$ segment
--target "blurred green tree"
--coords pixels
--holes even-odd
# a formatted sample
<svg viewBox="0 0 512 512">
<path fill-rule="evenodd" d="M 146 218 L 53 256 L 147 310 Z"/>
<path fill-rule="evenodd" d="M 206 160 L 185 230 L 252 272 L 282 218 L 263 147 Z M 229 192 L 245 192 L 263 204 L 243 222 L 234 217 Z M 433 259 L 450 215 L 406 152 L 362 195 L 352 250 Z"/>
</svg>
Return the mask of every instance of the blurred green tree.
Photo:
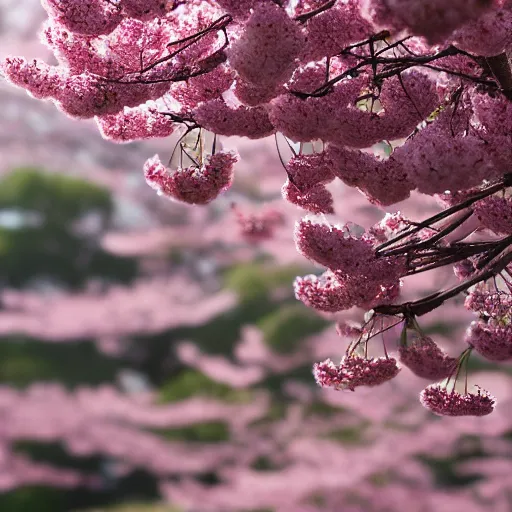
<svg viewBox="0 0 512 512">
<path fill-rule="evenodd" d="M 135 259 L 116 256 L 105 251 L 101 246 L 101 237 L 110 226 L 114 211 L 114 204 L 110 192 L 105 188 L 79 178 L 47 172 L 36 168 L 25 167 L 15 169 L 0 181 L 0 280 L 5 285 L 16 287 L 28 286 L 38 280 L 49 281 L 63 287 L 74 289 L 81 288 L 91 278 L 129 283 L 137 274 L 137 263 Z"/>
</svg>

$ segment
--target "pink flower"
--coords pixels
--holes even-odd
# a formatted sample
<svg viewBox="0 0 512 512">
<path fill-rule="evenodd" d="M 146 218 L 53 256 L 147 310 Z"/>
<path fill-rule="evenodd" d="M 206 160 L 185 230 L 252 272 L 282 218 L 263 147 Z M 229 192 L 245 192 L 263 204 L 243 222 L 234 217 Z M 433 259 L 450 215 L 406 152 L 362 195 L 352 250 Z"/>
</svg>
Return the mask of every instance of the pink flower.
<svg viewBox="0 0 512 512">
<path fill-rule="evenodd" d="M 133 141 L 161 137 L 167 137 L 173 133 L 175 126 L 169 117 L 159 113 L 158 111 L 143 106 L 132 108 L 125 107 L 123 111 L 117 114 L 103 116 L 95 118 L 101 133 L 104 138 L 119 143 L 125 143 Z"/>
<path fill-rule="evenodd" d="M 164 2 L 161 0 L 145 0 L 142 2 L 139 0 L 122 0 L 121 2 L 123 10 L 126 16 L 143 20 L 153 18 L 157 16 L 162 16 L 166 14 L 166 8 L 169 2 Z"/>
<path fill-rule="evenodd" d="M 416 375 L 423 378 L 434 380 L 440 380 L 449 377 L 454 371 L 457 365 L 458 359 L 449 356 L 441 350 L 437 344 L 429 336 L 417 336 L 412 343 L 406 346 L 401 346 L 399 349 L 400 362 L 411 370 Z"/>
<path fill-rule="evenodd" d="M 229 50 L 229 59 L 232 66 L 244 80 L 255 85 L 270 86 L 285 82 L 292 74 L 295 60 L 304 45 L 304 38 L 300 25 L 289 17 L 284 9 L 280 8 L 272 2 L 256 4 L 251 15 L 245 24 L 239 38 L 231 46 Z"/>
<path fill-rule="evenodd" d="M 355 356 L 345 356 L 341 361 L 339 365 L 335 365 L 330 359 L 315 364 L 313 368 L 313 374 L 318 385 L 322 387 L 331 387 L 337 390 L 341 390 L 348 389 L 354 391 L 357 386 L 367 386 L 371 387 L 380 385 L 392 379 L 399 373 L 400 369 L 395 359 L 382 357 L 373 359 L 366 359 L 362 357 L 353 355 Z"/>
<path fill-rule="evenodd" d="M 470 393 L 462 394 L 455 391 L 450 392 L 445 388 L 438 384 L 433 384 L 424 389 L 420 394 L 420 401 L 423 406 L 435 414 L 442 416 L 484 416 L 489 414 L 494 410 L 496 403 L 496 399 L 486 391 L 477 386 L 477 393 Z"/>
<path fill-rule="evenodd" d="M 2 70 L 5 74 L 6 79 L 13 84 L 23 88 L 35 98 L 44 99 L 50 97 L 54 97 L 62 87 L 67 75 L 65 68 L 56 66 L 51 66 L 37 59 L 29 61 L 21 57 L 7 57 L 2 65 Z"/>
<path fill-rule="evenodd" d="M 443 42 L 454 30 L 462 26 L 467 22 L 480 16 L 491 6 L 492 2 L 479 0 L 452 0 L 448 2 L 444 0 L 362 0 L 362 6 L 363 12 L 376 26 L 388 29 L 401 30 L 407 27 L 415 34 L 425 36 L 431 44 Z"/>
<path fill-rule="evenodd" d="M 474 204 L 474 210 L 475 214 L 483 226 L 499 234 L 512 234 L 512 200 L 509 198 L 494 196 L 490 196 Z"/>
<path fill-rule="evenodd" d="M 334 214 L 333 198 L 331 192 L 326 189 L 322 184 L 314 185 L 305 192 L 301 192 L 298 187 L 287 179 L 281 190 L 283 198 L 301 208 L 315 214 Z"/>
<path fill-rule="evenodd" d="M 494 361 L 503 361 L 512 359 L 512 325 L 502 326 L 481 322 L 472 322 L 466 333 L 465 341 L 484 357 L 489 360 Z"/>
<path fill-rule="evenodd" d="M 354 305 L 354 299 L 349 290 L 338 281 L 332 272 L 328 271 L 320 276 L 310 275 L 302 277 L 297 277 L 294 283 L 295 297 L 307 306 L 320 311 L 333 313 L 349 309 Z"/>
<path fill-rule="evenodd" d="M 474 54 L 488 57 L 500 54 L 512 45 L 512 10 L 503 8 L 492 10 L 472 22 L 466 24 L 454 34 L 455 44 L 457 47 Z"/>
<path fill-rule="evenodd" d="M 466 298 L 464 305 L 466 308 L 475 312 L 482 316 L 490 317 L 500 322 L 508 323 L 512 309 L 512 294 L 502 291 L 489 291 L 485 286 L 477 286 L 473 288 Z M 486 327 L 490 328 L 490 324 Z"/>
<path fill-rule="evenodd" d="M 268 112 L 262 107 L 256 107 L 252 108 L 244 106 L 240 106 L 236 108 L 231 108 L 225 103 L 223 99 L 214 99 L 201 104 L 192 112 L 192 116 L 197 123 L 208 130 L 220 135 L 232 136 L 234 135 L 243 136 L 253 139 L 263 138 L 273 133 L 275 130 L 269 120 Z"/>
<path fill-rule="evenodd" d="M 336 331 L 340 337 L 357 338 L 363 334 L 363 330 L 360 325 L 355 324 L 350 322 L 338 322 L 336 325 Z"/>
<path fill-rule="evenodd" d="M 122 17 L 120 9 L 114 2 L 100 2 L 96 0 L 43 0 L 42 4 L 52 18 L 57 22 L 63 25 L 70 30 L 79 33 L 97 36 L 98 35 L 110 33 L 121 21 Z"/>
<path fill-rule="evenodd" d="M 229 89 L 234 80 L 235 74 L 233 70 L 224 65 L 220 65 L 208 73 L 193 77 L 185 82 L 181 82 L 173 86 L 172 91 L 172 95 L 187 111 L 196 108 L 200 103 L 220 98 L 223 92 Z"/>
<path fill-rule="evenodd" d="M 332 56 L 340 53 L 343 48 L 352 42 L 366 39 L 372 32 L 372 27 L 361 15 L 358 0 L 351 0 L 347 2 L 338 2 L 330 9 L 309 19 L 306 24 L 306 46 L 304 52 L 304 61 L 311 61 L 319 60 L 327 56 Z"/>
<path fill-rule="evenodd" d="M 440 115 L 433 123 L 420 131 L 403 146 L 397 153 L 400 157 L 401 162 L 409 168 L 409 177 L 419 191 L 426 194 L 442 193 L 448 190 L 455 191 L 467 189 L 481 184 L 482 180 L 494 178 L 499 172 L 492 163 L 487 142 L 480 137 L 470 134 L 463 136 L 453 136 L 444 125 L 445 120 L 449 124 L 449 117 Z"/>
<path fill-rule="evenodd" d="M 332 168 L 332 163 L 326 153 L 323 152 L 314 154 L 304 155 L 301 154 L 293 157 L 286 165 L 286 170 L 289 177 L 295 186 L 302 192 L 306 192 L 317 185 L 326 184 L 335 179 L 335 175 Z"/>
<path fill-rule="evenodd" d="M 310 218 L 305 218 L 297 223 L 295 229 L 295 239 L 297 250 L 306 257 L 333 270 L 340 270 L 344 272 L 360 274 L 374 257 L 372 245 L 367 241 L 353 237 L 344 228 L 318 222 Z"/>
<path fill-rule="evenodd" d="M 353 150 L 340 146 L 330 144 L 327 152 L 333 163 L 333 169 L 336 176 L 349 186 L 356 186 L 368 197 L 371 202 L 383 205 L 388 205 L 405 200 L 410 196 L 410 191 L 415 187 L 409 176 L 409 167 L 401 156 L 401 152 L 398 148 L 387 160 L 382 160 L 370 154 L 357 150 Z"/>
<path fill-rule="evenodd" d="M 252 213 L 252 214 L 243 212 L 237 207 L 233 205 L 233 208 L 240 231 L 241 236 L 249 243 L 257 243 L 269 239 L 273 237 L 276 226 L 283 224 L 284 220 L 284 216 L 279 211 L 271 209 L 257 213 Z"/>
<path fill-rule="evenodd" d="M 171 172 L 162 164 L 157 156 L 151 158 L 145 163 L 144 170 L 147 183 L 161 194 L 170 198 L 190 204 L 204 205 L 210 202 L 231 185 L 233 174 L 233 166 L 237 159 L 235 155 L 229 152 L 219 152 L 207 158 L 205 164 L 199 167 L 180 168 Z"/>
<path fill-rule="evenodd" d="M 466 279 L 472 275 L 476 270 L 473 262 L 469 259 L 465 259 L 457 263 L 453 266 L 454 273 L 456 277 L 460 280 Z"/>
</svg>

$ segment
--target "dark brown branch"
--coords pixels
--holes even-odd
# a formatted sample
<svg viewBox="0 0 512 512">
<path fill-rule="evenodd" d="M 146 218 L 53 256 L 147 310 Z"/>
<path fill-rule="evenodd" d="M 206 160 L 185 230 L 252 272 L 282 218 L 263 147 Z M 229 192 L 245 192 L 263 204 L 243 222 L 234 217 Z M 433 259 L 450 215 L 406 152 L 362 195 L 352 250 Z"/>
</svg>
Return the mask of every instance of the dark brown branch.
<svg viewBox="0 0 512 512">
<path fill-rule="evenodd" d="M 413 53 L 404 43 L 408 40 L 414 36 L 407 36 L 393 43 L 389 44 L 385 47 L 375 52 L 375 56 L 378 57 L 384 53 L 385 53 L 392 49 L 400 47 L 404 48 L 406 52 L 410 54 L 411 56 L 416 57 L 420 55 L 418 55 Z"/>
<path fill-rule="evenodd" d="M 385 79 L 401 75 L 405 70 L 418 66 L 427 68 L 439 72 L 443 72 L 494 89 L 501 89 L 507 97 L 512 97 L 512 72 L 506 55 L 488 58 L 487 60 L 468 53 L 452 45 L 432 55 L 416 55 L 411 52 L 407 55 L 395 57 L 388 57 L 382 56 L 388 51 L 396 46 L 402 46 L 407 50 L 403 39 L 375 52 L 374 42 L 379 41 L 384 41 L 390 36 L 388 32 L 384 31 L 365 40 L 346 47 L 338 55 L 350 55 L 361 60 L 356 65 L 328 81 L 311 93 L 306 93 L 298 91 L 289 91 L 293 94 L 303 99 L 310 97 L 322 97 L 329 93 L 335 84 L 348 77 L 355 77 L 366 67 L 370 67 L 372 72 L 374 85 L 379 88 Z M 463 55 L 475 61 L 482 69 L 482 75 L 478 76 L 470 75 L 441 66 L 432 65 L 436 60 L 455 55 Z M 360 56 L 351 50 L 364 47 L 368 45 L 368 53 Z"/>
<path fill-rule="evenodd" d="M 486 61 L 493 75 L 500 85 L 503 93 L 509 100 L 512 100 L 512 72 L 510 60 L 506 52 L 505 52 L 496 56 L 486 58 Z"/>
<path fill-rule="evenodd" d="M 299 15 L 294 18 L 296 22 L 303 24 L 313 17 L 326 11 L 334 6 L 337 0 L 329 0 L 317 8 L 308 12 Z"/>
<path fill-rule="evenodd" d="M 512 243 L 512 237 L 508 237 L 498 241 L 474 243 L 460 243 L 445 247 L 437 247 L 429 251 L 423 251 L 418 254 L 408 255 L 408 263 L 411 268 L 406 275 L 412 275 L 459 262 L 473 256 L 484 255 L 483 261 L 487 262 L 478 268 L 482 268 Z"/>
<path fill-rule="evenodd" d="M 295 91 L 291 90 L 290 93 L 302 99 L 305 99 L 309 97 L 321 97 L 327 95 L 335 84 L 344 79 L 350 76 L 352 77 L 356 76 L 360 69 L 370 64 L 371 63 L 370 59 L 366 59 L 358 64 L 357 65 L 328 81 L 322 86 L 311 93 L 306 93 L 299 91 Z"/>
<path fill-rule="evenodd" d="M 499 245 L 493 244 L 493 248 L 490 252 L 487 247 L 469 247 L 460 249 L 456 249 L 449 253 L 430 256 L 422 259 L 421 256 L 414 259 L 414 264 L 411 263 L 412 268 L 407 272 L 406 276 L 414 275 L 459 262 L 465 260 L 470 257 L 485 254 L 485 259 L 489 262 L 498 254 L 503 251 L 503 247 Z M 510 240 L 507 244 L 510 245 Z M 494 250 L 498 248 L 501 250 Z"/>
<path fill-rule="evenodd" d="M 465 291 L 474 285 L 491 278 L 503 271 L 512 260 L 512 253 L 508 253 L 498 261 L 489 269 L 476 275 L 470 279 L 450 289 L 443 292 L 438 292 L 417 301 L 396 305 L 389 305 L 379 306 L 373 309 L 377 313 L 387 315 L 396 315 L 401 314 L 405 316 L 421 316 L 430 312 L 440 306 L 447 300 L 454 297 L 460 293 Z"/>
<path fill-rule="evenodd" d="M 385 30 L 376 34 L 365 40 L 355 43 L 344 48 L 338 55 L 345 55 L 354 49 L 361 48 L 367 45 L 372 41 L 374 42 L 379 41 L 384 41 L 391 36 L 389 31 Z M 394 45 L 391 45 L 385 48 L 386 51 L 390 49 Z M 380 51 L 376 53 L 381 53 Z"/>
<path fill-rule="evenodd" d="M 427 64 L 441 58 L 458 54 L 462 52 L 453 46 L 450 46 L 434 55 L 401 57 L 377 57 L 373 50 L 373 45 L 375 41 L 382 40 L 389 36 L 389 32 L 382 32 L 364 41 L 350 46 L 341 52 L 342 54 L 349 50 L 360 46 L 369 45 L 370 55 L 348 70 L 333 78 L 311 93 L 305 93 L 297 91 L 291 91 L 291 93 L 301 98 L 314 97 L 319 97 L 327 95 L 334 85 L 345 78 L 351 76 L 357 76 L 361 69 L 370 65 L 375 73 L 378 65 L 397 65 L 390 70 L 382 72 L 374 75 L 374 81 L 377 85 L 385 79 L 399 74 L 411 67 Z"/>
<path fill-rule="evenodd" d="M 167 47 L 179 45 L 177 44 L 187 43 L 186 45 L 167 55 L 157 60 L 140 71 L 139 73 L 142 74 L 167 61 L 173 58 L 180 53 L 197 42 L 207 34 L 213 31 L 225 30 L 227 26 L 232 21 L 232 17 L 229 15 L 224 15 L 213 22 L 205 29 L 179 40 L 169 43 Z M 226 41 L 223 48 L 227 45 Z"/>
<path fill-rule="evenodd" d="M 385 248 L 395 244 L 397 242 L 420 231 L 425 228 L 428 228 L 432 225 L 470 206 L 474 203 L 499 191 L 507 187 L 512 186 L 512 174 L 506 174 L 500 181 L 485 188 L 480 192 L 474 195 L 462 202 L 446 209 L 439 213 L 415 225 L 413 229 L 408 230 L 408 227 L 400 234 L 376 247 L 376 252 L 378 256 Z"/>
<path fill-rule="evenodd" d="M 167 47 L 178 45 L 191 40 L 195 40 L 211 32 L 224 29 L 231 23 L 233 19 L 230 15 L 226 14 L 214 21 L 206 28 L 202 30 L 178 40 L 172 42 L 167 44 Z"/>
<path fill-rule="evenodd" d="M 499 84 L 493 80 L 489 80 L 485 78 L 479 76 L 469 75 L 464 73 L 451 70 L 450 69 L 432 65 L 430 64 L 423 64 L 419 67 L 424 67 L 431 70 L 439 72 L 443 72 L 452 76 L 456 76 L 463 79 L 489 87 L 493 89 L 499 89 Z"/>
<path fill-rule="evenodd" d="M 395 248 L 385 251 L 379 253 L 379 256 L 387 256 L 403 254 L 413 249 L 418 250 L 433 244 L 439 241 L 463 224 L 474 212 L 470 209 L 460 218 L 455 221 L 445 228 L 438 231 L 431 237 L 425 240 L 408 242 Z"/>
<path fill-rule="evenodd" d="M 481 270 L 484 268 L 493 260 L 500 254 L 509 247 L 512 242 L 512 235 L 511 235 L 501 240 L 496 242 L 496 246 L 487 253 L 476 265 L 476 270 Z"/>
</svg>

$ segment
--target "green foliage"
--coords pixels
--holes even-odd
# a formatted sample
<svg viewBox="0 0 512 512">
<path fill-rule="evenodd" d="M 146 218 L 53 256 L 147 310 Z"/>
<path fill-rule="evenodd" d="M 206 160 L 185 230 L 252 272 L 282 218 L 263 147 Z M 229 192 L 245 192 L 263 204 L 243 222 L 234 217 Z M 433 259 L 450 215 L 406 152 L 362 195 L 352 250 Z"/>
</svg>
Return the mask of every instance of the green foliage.
<svg viewBox="0 0 512 512">
<path fill-rule="evenodd" d="M 331 418 L 337 414 L 340 414 L 344 412 L 344 409 L 340 407 L 335 407 L 320 401 L 316 400 L 305 408 L 305 414 L 313 416 L 318 416 L 324 418 Z"/>
<path fill-rule="evenodd" d="M 290 401 L 289 397 L 283 393 L 283 385 L 287 382 L 295 380 L 307 385 L 316 390 L 316 386 L 312 377 L 312 366 L 309 364 L 294 369 L 287 373 L 275 374 L 271 374 L 259 384 L 258 388 L 266 390 L 272 394 L 272 400 L 266 416 L 257 420 L 252 423 L 253 426 L 260 425 L 266 425 L 285 418 Z"/>
<path fill-rule="evenodd" d="M 488 360 L 474 351 L 473 352 L 468 360 L 467 367 L 468 373 L 486 371 L 500 372 L 512 375 L 512 367 L 503 365 L 496 365 L 496 363 Z"/>
<path fill-rule="evenodd" d="M 449 337 L 452 336 L 455 330 L 465 325 L 463 322 L 458 322 L 454 320 L 450 322 L 441 320 L 427 326 L 422 329 L 426 335 L 431 336 L 441 335 L 445 337 Z"/>
<path fill-rule="evenodd" d="M 238 306 L 229 311 L 219 315 L 203 325 L 174 329 L 150 336 L 137 336 L 133 338 L 133 342 L 139 352 L 143 346 L 144 354 L 141 359 L 141 371 L 151 375 L 153 384 L 160 385 L 168 379 L 168 369 L 164 368 L 162 362 L 168 360 L 174 344 L 184 339 L 191 340 L 198 345 L 203 352 L 210 354 L 216 354 L 231 355 L 236 344 L 241 339 L 241 330 L 242 326 L 258 324 L 263 318 L 267 317 L 282 307 L 286 302 L 277 303 L 268 299 L 271 291 L 281 287 L 287 287 L 290 291 L 293 278 L 299 273 L 303 273 L 299 268 L 291 267 L 269 267 L 259 263 L 238 265 L 225 274 L 225 282 L 226 286 L 244 296 Z M 324 323 L 315 314 L 303 308 L 308 318 L 314 317 L 313 323 Z M 292 305 L 297 306 L 294 298 Z"/>
<path fill-rule="evenodd" d="M 277 421 L 282 420 L 286 417 L 286 415 L 288 408 L 288 403 L 286 400 L 273 397 L 272 401 L 268 410 L 267 414 L 263 417 L 256 420 L 251 423 L 251 427 L 269 425 Z"/>
<path fill-rule="evenodd" d="M 75 455 L 70 455 L 64 448 L 61 442 L 56 442 L 22 441 L 18 441 L 13 444 L 13 449 L 15 452 L 29 456 L 32 461 L 49 464 L 53 467 L 66 468 L 86 472 L 98 471 L 101 467 L 102 458 L 99 456 L 80 457 Z"/>
<path fill-rule="evenodd" d="M 36 486 L 28 486 L 13 490 L 9 492 L 0 494 L 0 510 L 8 512 L 64 512 L 64 494 L 59 490 L 46 487 Z"/>
<path fill-rule="evenodd" d="M 97 238 L 109 225 L 113 211 L 113 203 L 109 190 L 79 178 L 49 173 L 33 168 L 18 168 L 0 180 L 0 215 L 11 214 L 16 222 L 0 226 L 0 280 L 9 286 L 22 287 L 36 279 L 45 278 L 72 288 L 79 288 L 91 277 L 127 282 L 131 281 L 137 273 L 137 264 L 134 259 L 115 256 L 102 250 Z M 80 233 L 75 226 L 88 215 L 93 215 L 98 222 L 98 230 L 92 234 Z"/>
<path fill-rule="evenodd" d="M 21 388 L 37 381 L 58 381 L 70 388 L 80 385 L 96 385 L 114 380 L 120 367 L 119 361 L 99 353 L 94 343 L 86 341 L 67 343 L 46 343 L 32 339 L 8 337 L 0 340 L 0 381 Z"/>
<path fill-rule="evenodd" d="M 0 181 L 0 209 L 6 209 L 10 208 L 41 213 L 45 218 L 45 224 L 54 224 L 61 225 L 65 222 L 71 222 L 92 211 L 98 212 L 104 219 L 105 225 L 110 220 L 113 210 L 113 202 L 107 189 L 82 179 L 62 174 L 49 173 L 37 168 L 27 167 L 21 167 L 14 170 Z"/>
<path fill-rule="evenodd" d="M 378 488 L 384 488 L 392 483 L 394 478 L 396 478 L 392 471 L 378 471 L 380 472 L 375 472 L 369 475 L 367 479 L 372 485 Z"/>
<path fill-rule="evenodd" d="M 181 337 L 181 339 L 190 339 L 197 343 L 205 353 L 216 354 L 231 354 L 236 344 L 241 339 L 241 327 L 254 324 L 264 316 L 275 310 L 278 306 L 264 298 L 258 301 L 246 302 L 242 302 L 239 306 L 216 317 L 206 324 L 186 331 L 189 336 Z"/>
<path fill-rule="evenodd" d="M 29 227 L 13 230 L 0 227 L 0 266 L 2 270 L 1 279 L 10 286 L 21 287 L 38 278 L 48 278 L 72 288 L 80 288 L 88 278 L 97 277 L 124 282 L 130 282 L 137 274 L 137 264 L 135 260 L 108 254 L 98 247 L 93 246 L 73 234 L 62 229 L 46 226 L 37 228 Z"/>
<path fill-rule="evenodd" d="M 453 451 L 449 457 L 436 457 L 424 454 L 417 458 L 430 469 L 432 473 L 437 486 L 449 488 L 454 487 L 463 487 L 470 486 L 475 482 L 483 478 L 479 475 L 475 474 L 461 474 L 457 469 L 461 463 L 480 458 L 485 457 L 481 439 L 478 436 L 466 435 L 458 439 Z"/>
<path fill-rule="evenodd" d="M 354 446 L 359 445 L 367 444 L 367 443 L 364 437 L 364 433 L 369 424 L 363 423 L 362 425 L 356 426 L 343 426 L 335 429 L 331 431 L 325 436 L 326 438 L 340 443 L 344 445 Z"/>
<path fill-rule="evenodd" d="M 258 471 L 274 471 L 278 469 L 278 468 L 272 461 L 272 460 L 265 456 L 260 456 L 250 465 L 251 469 Z"/>
<path fill-rule="evenodd" d="M 296 276 L 304 272 L 304 269 L 295 266 L 279 267 L 269 265 L 262 263 L 256 263 L 252 262 L 237 265 L 229 269 L 225 275 L 225 287 L 236 292 L 242 301 L 248 302 L 267 298 L 271 292 L 282 287 L 289 287 L 291 295 L 293 281 Z"/>
<path fill-rule="evenodd" d="M 418 457 L 430 470 L 433 474 L 436 486 L 449 488 L 454 487 L 461 487 L 470 486 L 481 478 L 477 475 L 466 474 L 461 476 L 457 470 L 457 464 L 462 461 L 455 457 L 441 458 L 437 458 L 426 456 Z"/>
<path fill-rule="evenodd" d="M 261 387 L 270 391 L 280 397 L 283 386 L 287 381 L 294 380 L 309 386 L 313 389 L 318 389 L 313 378 L 312 380 L 312 364 L 308 364 L 303 366 L 297 367 L 286 373 L 277 373 L 271 374 L 264 380 L 260 384 Z"/>
<path fill-rule="evenodd" d="M 308 336 L 312 335 L 321 331 L 329 325 L 329 323 L 301 304 L 297 303 L 281 307 L 261 320 L 258 325 L 263 332 L 265 341 L 271 348 L 280 353 L 289 353 L 296 349 L 299 342 Z"/>
<path fill-rule="evenodd" d="M 194 396 L 198 396 L 222 400 L 227 402 L 240 403 L 250 401 L 251 397 L 250 391 L 242 390 L 236 390 L 224 384 L 213 381 L 201 372 L 193 370 L 184 370 L 166 383 L 161 387 L 159 397 L 161 402 L 172 402 L 186 399 Z"/>
<path fill-rule="evenodd" d="M 229 427 L 223 422 L 207 422 L 191 425 L 186 427 L 160 430 L 158 432 L 159 434 L 164 436 L 167 440 L 174 441 L 199 442 L 208 443 L 228 441 L 230 437 Z"/>
<path fill-rule="evenodd" d="M 233 351 L 234 347 L 241 337 L 241 327 L 253 324 L 275 309 L 276 305 L 266 300 L 256 302 L 249 302 L 243 303 L 227 312 L 221 314 L 204 324 L 192 327 L 182 327 L 165 331 L 156 335 L 144 336 L 133 336 L 132 342 L 140 356 L 139 370 L 151 377 L 151 381 L 157 386 L 166 385 L 169 378 L 169 369 L 166 363 L 171 356 L 174 344 L 186 339 L 195 342 L 202 351 L 208 354 L 221 354 L 229 356 Z"/>
<path fill-rule="evenodd" d="M 260 265 L 250 264 L 238 265 L 229 270 L 225 279 L 225 287 L 236 292 L 242 301 L 252 301 L 260 299 L 266 296 L 269 290 L 268 285 L 264 278 L 265 274 Z"/>
<path fill-rule="evenodd" d="M 132 512 L 184 512 L 180 509 L 175 508 L 170 505 L 162 505 L 156 502 L 159 498 L 158 485 L 155 477 L 140 470 L 136 470 L 117 481 L 115 486 L 108 485 L 94 490 L 86 487 L 79 487 L 71 489 L 63 489 L 38 486 L 27 486 L 18 488 L 5 493 L 0 493 L 0 512 L 64 512 L 89 510 L 89 512 Z"/>
</svg>

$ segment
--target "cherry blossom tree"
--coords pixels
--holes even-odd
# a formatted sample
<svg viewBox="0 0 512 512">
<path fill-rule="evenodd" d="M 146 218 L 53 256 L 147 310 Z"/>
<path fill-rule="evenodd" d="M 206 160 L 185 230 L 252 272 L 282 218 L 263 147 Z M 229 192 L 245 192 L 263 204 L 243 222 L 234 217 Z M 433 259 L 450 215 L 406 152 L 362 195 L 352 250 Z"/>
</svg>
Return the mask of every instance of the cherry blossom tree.
<svg viewBox="0 0 512 512">
<path fill-rule="evenodd" d="M 55 61 L 7 56 L 1 65 L 4 78 L 37 99 L 47 100 L 71 118 L 95 121 L 103 138 L 118 144 L 169 138 L 143 166 L 143 177 L 160 198 L 138 190 L 140 197 L 166 212 L 179 202 L 198 206 L 185 209 L 180 223 L 144 234 L 102 232 L 101 248 L 112 258 L 138 258 L 142 270 L 131 286 L 110 286 L 101 298 L 92 290 L 68 291 L 52 299 L 51 315 L 31 290 L 5 292 L 0 330 L 48 340 L 72 341 L 94 338 L 102 358 L 114 356 L 135 369 L 171 364 L 159 350 L 159 337 L 171 335 L 184 382 L 196 385 L 197 396 L 181 392 L 178 381 L 166 384 L 153 375 L 157 389 L 128 398 L 111 387 L 84 389 L 85 381 L 72 390 L 43 384 L 0 391 L 6 428 L 0 435 L 5 490 L 34 482 L 95 488 L 140 468 L 155 476 L 160 495 L 186 510 L 359 510 L 383 512 L 411 503 L 411 510 L 510 510 L 504 455 L 508 453 L 510 378 L 506 373 L 485 371 L 512 358 L 510 328 L 512 277 L 511 237 L 512 77 L 509 60 L 512 43 L 512 4 L 509 0 L 449 2 L 410 0 L 287 1 L 267 0 L 199 0 L 160 2 L 44 0 L 48 18 L 39 34 Z M 231 292 L 219 291 L 217 273 L 185 265 L 171 276 L 157 270 L 163 262 L 153 254 L 168 239 L 181 246 L 180 258 L 207 245 L 219 267 L 238 261 L 240 267 L 224 276 Z M 35 455 L 27 439 L 60 443 L 77 458 L 102 454 L 110 469 L 60 471 L 25 457 L 20 451 Z M 252 209 L 238 196 L 237 181 L 246 179 L 249 170 L 261 188 L 279 182 L 285 203 Z M 437 488 L 432 475 L 444 466 L 456 482 L 477 475 L 484 477 L 474 493 Z M 282 166 L 256 169 L 257 156 L 247 148 L 273 143 Z M 445 340 L 433 326 L 442 317 L 462 318 L 465 324 Z M 280 263 L 295 263 L 294 276 L 266 263 L 253 263 L 262 254 Z M 373 214 L 366 214 L 350 188 L 358 190 Z M 162 299 L 177 308 L 174 318 L 159 308 Z M 468 376 L 492 392 L 468 388 Z M 230 315 L 237 328 L 229 334 L 223 315 Z M 200 294 L 208 284 L 217 290 L 206 300 Z M 40 409 L 45 402 L 57 404 L 50 416 Z M 112 191 L 122 190 L 121 179 L 109 179 Z M 431 214 L 421 216 L 418 204 L 430 204 Z M 451 416 L 485 416 L 494 411 L 490 418 L 455 418 Z M 410 407 L 419 400 L 428 411 Z M 112 145 L 118 155 L 131 150 Z M 223 215 L 210 213 L 223 204 Z M 193 284 L 193 270 L 202 278 Z"/>
</svg>

